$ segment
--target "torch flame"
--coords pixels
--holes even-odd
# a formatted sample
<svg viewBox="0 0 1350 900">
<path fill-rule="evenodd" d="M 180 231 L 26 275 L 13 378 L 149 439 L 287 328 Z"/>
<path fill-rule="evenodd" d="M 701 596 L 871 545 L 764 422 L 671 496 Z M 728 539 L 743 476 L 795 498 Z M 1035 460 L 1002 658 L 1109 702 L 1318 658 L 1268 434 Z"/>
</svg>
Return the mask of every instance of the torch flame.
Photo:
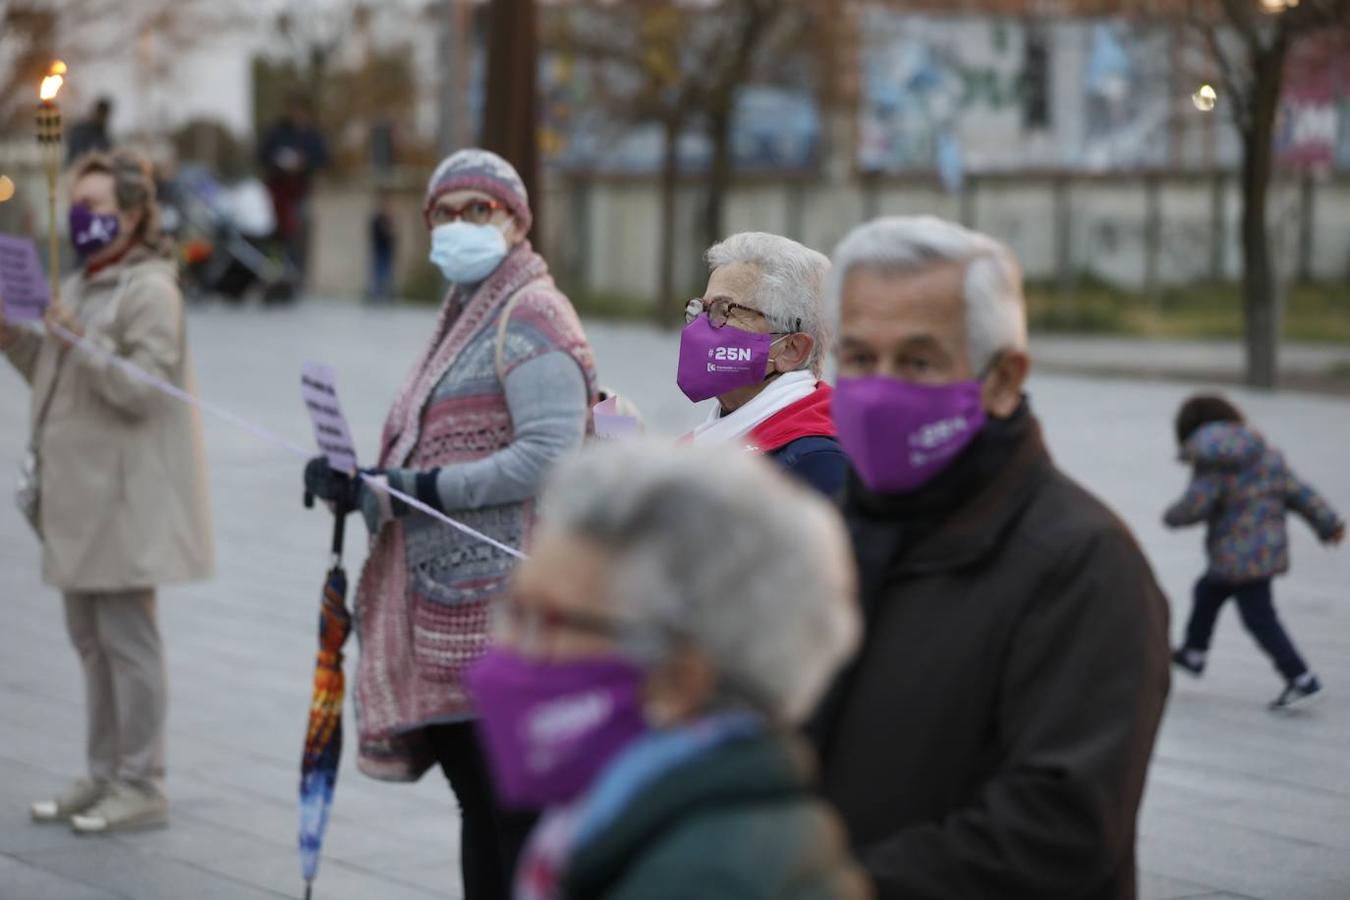
<svg viewBox="0 0 1350 900">
<path fill-rule="evenodd" d="M 64 80 L 63 76 L 67 71 L 67 65 L 62 60 L 54 60 L 49 69 L 49 74 L 42 80 L 39 93 L 41 100 L 45 102 L 55 99 L 63 84 Z"/>
</svg>

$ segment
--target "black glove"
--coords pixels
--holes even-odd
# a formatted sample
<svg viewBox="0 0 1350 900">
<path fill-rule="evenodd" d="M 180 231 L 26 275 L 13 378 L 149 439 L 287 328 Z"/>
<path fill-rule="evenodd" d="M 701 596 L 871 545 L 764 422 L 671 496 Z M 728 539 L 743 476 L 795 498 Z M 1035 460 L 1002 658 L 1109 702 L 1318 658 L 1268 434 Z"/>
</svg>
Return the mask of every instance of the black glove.
<svg viewBox="0 0 1350 900">
<path fill-rule="evenodd" d="M 307 501 L 311 498 L 317 498 L 329 504 L 344 515 L 359 508 L 360 500 L 358 494 L 360 485 L 359 481 L 337 470 L 332 469 L 325 456 L 318 456 L 308 462 L 304 471 L 304 488 Z"/>
</svg>

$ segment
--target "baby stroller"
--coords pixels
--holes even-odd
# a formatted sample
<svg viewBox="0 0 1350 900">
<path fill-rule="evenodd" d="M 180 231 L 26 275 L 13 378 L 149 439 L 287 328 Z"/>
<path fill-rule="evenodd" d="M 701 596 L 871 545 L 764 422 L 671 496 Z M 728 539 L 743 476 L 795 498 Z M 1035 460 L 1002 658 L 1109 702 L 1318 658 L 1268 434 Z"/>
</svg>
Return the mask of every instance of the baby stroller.
<svg viewBox="0 0 1350 900">
<path fill-rule="evenodd" d="M 295 298 L 299 280 L 294 268 L 272 240 L 274 225 L 271 202 L 264 187 L 255 179 L 247 179 L 232 186 L 222 185 L 206 168 L 194 166 L 183 168 L 172 186 L 167 202 L 177 213 L 180 247 L 190 290 L 198 296 L 215 295 L 238 304 L 256 290 L 265 304 L 287 303 Z"/>
</svg>

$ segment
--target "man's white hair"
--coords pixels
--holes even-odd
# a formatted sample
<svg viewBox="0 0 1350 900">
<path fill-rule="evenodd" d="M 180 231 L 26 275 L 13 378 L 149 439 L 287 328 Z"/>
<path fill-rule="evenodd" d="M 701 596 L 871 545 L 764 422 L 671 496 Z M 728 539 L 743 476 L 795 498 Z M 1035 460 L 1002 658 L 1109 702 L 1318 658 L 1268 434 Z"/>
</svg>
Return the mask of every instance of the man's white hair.
<svg viewBox="0 0 1350 900">
<path fill-rule="evenodd" d="M 854 228 L 835 249 L 828 291 L 829 302 L 837 320 L 843 287 L 853 269 L 870 269 L 884 274 L 917 272 L 934 265 L 952 263 L 962 267 L 966 334 L 972 368 L 981 372 L 1000 351 L 1027 349 L 1026 313 L 1021 268 L 1011 251 L 1001 242 L 960 225 L 931 216 L 897 216 L 880 218 Z"/>
<path fill-rule="evenodd" d="M 756 454 L 642 438 L 593 447 L 559 468 L 542 497 L 544 525 L 594 542 L 614 555 L 605 590 L 616 616 L 650 627 L 653 635 L 670 635 L 704 653 L 716 670 L 718 687 L 713 706 L 753 708 L 782 723 L 799 723 L 813 710 L 832 678 L 854 649 L 860 630 L 851 557 L 839 513 L 822 496 L 794 482 Z M 657 666 L 677 642 L 620 642 L 642 665 Z"/>
<path fill-rule="evenodd" d="M 783 236 L 760 232 L 743 232 L 731 236 L 710 248 L 704 255 L 711 271 L 737 263 L 748 263 L 757 269 L 757 278 L 750 301 L 766 315 L 774 331 L 806 333 L 814 339 L 814 347 L 805 365 L 818 377 L 822 374 L 825 356 L 829 349 L 831 331 L 825 309 L 824 291 L 831 260 L 825 255 Z"/>
</svg>

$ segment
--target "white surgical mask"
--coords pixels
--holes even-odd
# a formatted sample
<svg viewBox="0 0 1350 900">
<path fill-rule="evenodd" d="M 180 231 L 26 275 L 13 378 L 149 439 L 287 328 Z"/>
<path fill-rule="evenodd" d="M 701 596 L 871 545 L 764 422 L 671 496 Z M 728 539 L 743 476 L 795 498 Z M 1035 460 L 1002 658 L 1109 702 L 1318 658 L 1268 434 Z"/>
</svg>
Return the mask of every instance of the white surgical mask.
<svg viewBox="0 0 1350 900">
<path fill-rule="evenodd" d="M 499 266 L 509 250 L 503 231 L 490 224 L 478 225 L 460 221 L 435 226 L 431 232 L 430 261 L 438 267 L 448 281 L 458 284 L 472 284 L 482 281 Z"/>
</svg>

